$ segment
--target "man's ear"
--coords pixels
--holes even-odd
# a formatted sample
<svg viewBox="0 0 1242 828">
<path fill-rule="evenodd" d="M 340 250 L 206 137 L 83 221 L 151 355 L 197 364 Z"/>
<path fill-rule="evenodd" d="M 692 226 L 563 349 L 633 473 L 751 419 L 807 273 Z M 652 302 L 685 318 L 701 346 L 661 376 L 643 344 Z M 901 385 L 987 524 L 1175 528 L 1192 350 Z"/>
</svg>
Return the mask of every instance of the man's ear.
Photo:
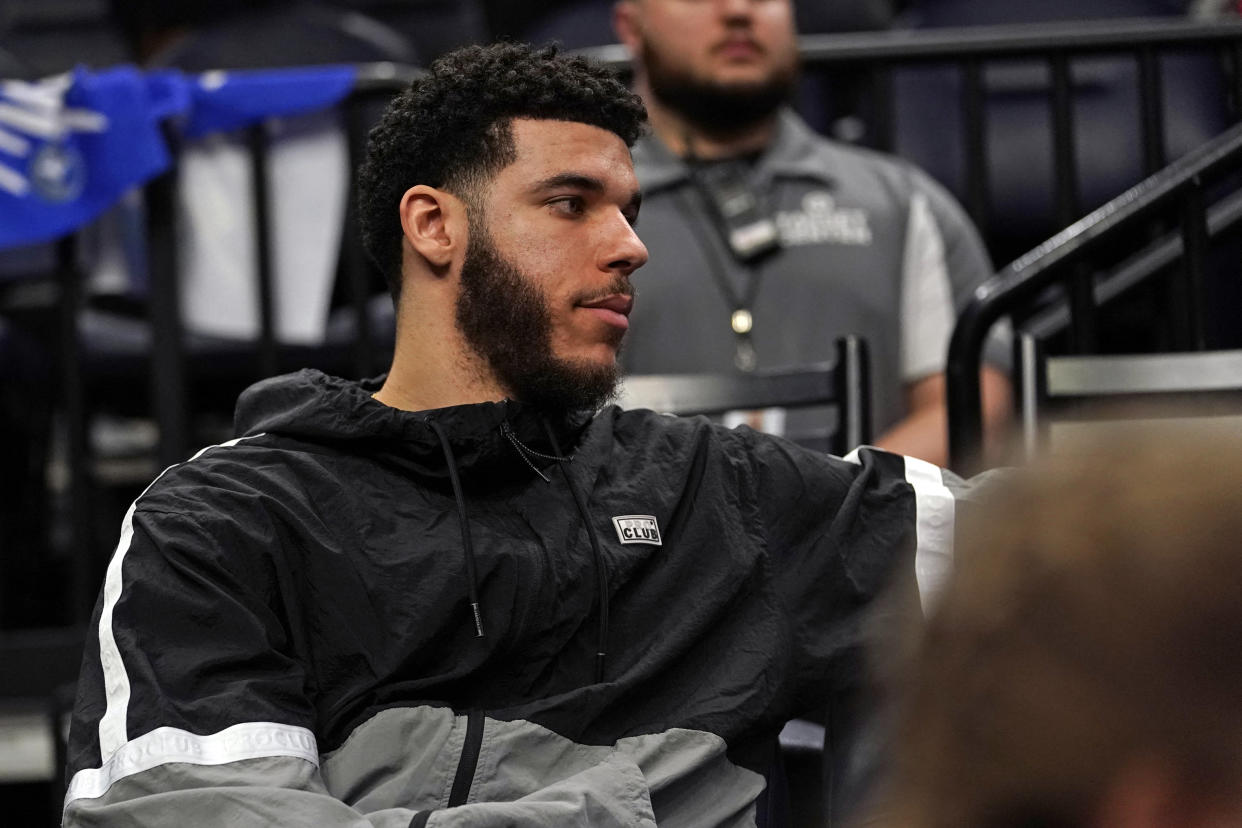
<svg viewBox="0 0 1242 828">
<path fill-rule="evenodd" d="M 466 240 L 461 228 L 465 225 L 464 204 L 448 192 L 424 185 L 416 185 L 405 192 L 400 203 L 400 215 L 404 236 L 415 252 L 422 256 L 432 267 L 437 269 L 447 267 Z"/>
<path fill-rule="evenodd" d="M 640 16 L 641 12 L 635 0 L 619 0 L 613 5 L 612 16 L 612 23 L 614 31 L 619 41 L 626 46 L 632 57 L 636 58 L 639 53 L 639 45 L 642 39 L 642 28 Z"/>
</svg>

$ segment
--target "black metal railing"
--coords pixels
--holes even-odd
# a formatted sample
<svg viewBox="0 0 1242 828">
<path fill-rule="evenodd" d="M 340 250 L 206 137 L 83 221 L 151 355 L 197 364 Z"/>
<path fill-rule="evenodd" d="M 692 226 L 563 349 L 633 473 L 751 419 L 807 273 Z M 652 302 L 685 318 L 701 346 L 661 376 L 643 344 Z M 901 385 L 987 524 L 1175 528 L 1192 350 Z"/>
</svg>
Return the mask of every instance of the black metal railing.
<svg viewBox="0 0 1242 828">
<path fill-rule="evenodd" d="M 1196 52 L 1215 57 L 1223 82 L 1220 87 L 1229 100 L 1222 102 L 1234 121 L 1242 114 L 1242 20 L 1218 20 L 1207 23 L 1180 19 L 1152 18 L 858 33 L 801 35 L 798 42 L 805 75 L 842 75 L 865 78 L 867 106 L 859 114 L 867 121 L 862 142 L 886 151 L 902 150 L 896 143 L 899 97 L 894 91 L 894 72 L 940 66 L 956 68 L 961 78 L 959 101 L 944 101 L 944 110 L 951 113 L 955 104 L 962 128 L 959 146 L 964 182 L 957 189 L 969 214 L 987 235 L 992 211 L 992 179 L 989 168 L 989 86 L 986 69 L 1019 61 L 1045 63 L 1049 77 L 1046 89 L 1051 134 L 1052 174 L 1046 185 L 1053 196 L 1057 226 L 1064 226 L 1083 213 L 1075 138 L 1074 69 L 1082 63 L 1102 57 L 1130 58 L 1137 69 L 1138 116 L 1133 131 L 1138 138 L 1134 151 L 1141 160 L 1141 175 L 1152 175 L 1168 162 L 1167 148 L 1164 56 Z M 625 74 L 631 69 L 628 53 L 618 44 L 581 51 Z"/>
<path fill-rule="evenodd" d="M 1077 318 L 1094 318 L 1101 308 L 1128 289 L 1162 271 L 1170 274 L 1165 314 L 1171 325 L 1173 350 L 1202 350 L 1206 347 L 1203 278 L 1209 241 L 1242 224 L 1242 196 L 1228 176 L 1242 168 L 1242 125 L 1236 126 L 1086 216 L 1012 263 L 979 288 L 959 318 L 951 340 L 946 371 L 951 465 L 968 470 L 976 461 L 983 437 L 979 374 L 983 344 L 992 326 L 1002 317 L 1027 308 L 1050 286 L 1080 281 L 1084 271 L 1091 277 L 1086 291 L 1069 292 L 1066 303 L 1042 311 L 1027 323 L 1046 337 L 1075 326 Z M 1093 259 L 1120 242 L 1131 251 L 1121 262 L 1107 269 L 1096 268 Z M 1176 229 L 1152 238 L 1151 227 L 1164 225 Z M 1081 353 L 1089 350 L 1071 336 L 1072 350 Z"/>
<path fill-rule="evenodd" d="M 942 109 L 962 127 L 956 147 L 964 174 L 958 190 L 966 208 L 993 248 L 995 171 L 989 167 L 989 69 L 1026 61 L 1045 67 L 1049 174 L 1043 185 L 1055 208 L 1045 230 L 1014 251 L 1023 250 L 1084 214 L 1078 151 L 1082 145 L 1076 124 L 1075 81 L 1077 68 L 1104 57 L 1124 62 L 1134 70 L 1135 115 L 1130 143 L 1105 149 L 1132 157 L 1135 174 L 1122 187 L 1164 169 L 1170 152 L 1168 115 L 1179 112 L 1180 100 L 1169 99 L 1172 78 L 1163 58 L 1194 53 L 1207 58 L 1223 97 L 1221 128 L 1242 116 L 1242 20 L 1199 22 L 1179 19 L 1157 18 L 802 36 L 798 44 L 805 74 L 843 74 L 866 79 L 866 142 L 881 149 L 896 150 L 898 106 L 911 103 L 894 93 L 894 77 L 905 71 L 944 67 L 956 70 L 958 98 L 944 100 Z M 1218 204 L 1205 210 L 1203 188 L 1167 183 L 1188 168 L 1178 163 L 1165 174 L 1132 189 L 1002 271 L 1001 281 L 1008 286 L 1018 273 L 1029 274 L 1036 255 L 1056 257 L 1055 275 L 1036 277 L 1027 287 L 1010 286 L 1004 312 L 988 310 L 989 323 L 1006 312 L 1033 312 L 1041 286 L 1062 282 L 1070 310 L 1054 310 L 1043 320 L 1066 320 L 1076 349 L 1090 349 L 1098 339 L 1095 306 L 1184 258 L 1180 275 L 1169 294 L 1175 346 L 1187 349 L 1202 343 L 1205 310 L 1201 301 L 1207 240 L 1234 224 L 1242 205 Z M 1101 280 L 1090 269 L 1084 255 L 1059 264 L 1068 249 L 1095 245 L 1088 241 L 1120 212 L 1150 215 L 1157 209 L 1133 204 L 1166 199 L 1154 191 L 1168 185 L 1186 197 L 1182 212 L 1173 222 L 1182 226 L 1181 236 L 1158 244 Z M 968 319 L 958 336 L 970 338 L 950 354 L 950 450 L 954 463 L 963 464 L 978 450 L 981 432 L 978 376 L 961 377 L 962 371 L 979 369 L 978 349 L 987 329 Z M 621 45 L 585 50 L 623 74 L 629 71 L 629 57 Z M 1143 247 L 1160 229 L 1149 224 L 1130 239 L 1132 250 Z M 968 313 L 982 320 L 977 300 Z"/>
</svg>

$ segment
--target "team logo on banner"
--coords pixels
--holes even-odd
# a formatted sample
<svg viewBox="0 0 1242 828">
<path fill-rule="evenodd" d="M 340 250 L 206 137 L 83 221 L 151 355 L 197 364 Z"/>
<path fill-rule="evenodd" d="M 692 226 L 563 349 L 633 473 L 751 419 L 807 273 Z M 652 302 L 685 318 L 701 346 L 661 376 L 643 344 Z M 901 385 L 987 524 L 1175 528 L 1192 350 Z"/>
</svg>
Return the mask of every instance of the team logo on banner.
<svg viewBox="0 0 1242 828">
<path fill-rule="evenodd" d="M 73 201 L 81 195 L 86 183 L 86 165 L 82 155 L 73 145 L 66 143 L 46 143 L 34 154 L 29 167 L 31 184 L 35 192 L 46 201 L 57 203 Z"/>
<path fill-rule="evenodd" d="M 612 520 L 617 532 L 619 541 L 623 544 L 634 544 L 638 543 L 661 546 L 662 542 L 659 528 L 655 517 L 647 515 L 626 515 L 613 517 Z"/>
</svg>

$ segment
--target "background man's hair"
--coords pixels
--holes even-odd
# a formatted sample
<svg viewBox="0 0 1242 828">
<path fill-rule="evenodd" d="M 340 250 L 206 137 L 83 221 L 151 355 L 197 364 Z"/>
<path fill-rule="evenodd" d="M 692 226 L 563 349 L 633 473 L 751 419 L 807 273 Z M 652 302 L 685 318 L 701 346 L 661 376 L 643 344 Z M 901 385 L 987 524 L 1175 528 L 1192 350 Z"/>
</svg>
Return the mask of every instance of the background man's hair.
<svg viewBox="0 0 1242 828">
<path fill-rule="evenodd" d="M 1238 574 L 1242 516 L 1242 441 L 1221 431 L 1212 438 L 1185 439 L 1158 432 L 1140 438 L 1099 444 L 1085 455 L 1058 458 L 999 487 L 992 500 L 963 516 L 965 532 L 957 547 L 957 568 L 938 605 L 894 674 L 902 712 L 893 791 L 881 806 L 889 824 L 906 828 L 1009 826 L 1081 826 L 1116 775 L 1146 756 L 1164 762 L 1194 793 L 1205 797 L 1235 790 L 1242 773 L 1242 582 Z"/>
<path fill-rule="evenodd" d="M 393 100 L 378 125 L 370 133 L 366 158 L 359 171 L 359 214 L 364 246 L 384 273 L 394 300 L 400 295 L 402 235 L 398 206 L 406 189 L 421 184 L 447 190 L 470 202 L 476 190 L 517 157 L 510 123 L 515 117 L 580 122 L 612 131 L 631 147 L 643 130 L 647 113 L 641 101 L 606 69 L 580 58 L 559 56 L 555 47 L 535 49 L 522 44 L 500 43 L 487 46 L 468 46 L 445 55 L 431 66 L 430 71 Z"/>
</svg>

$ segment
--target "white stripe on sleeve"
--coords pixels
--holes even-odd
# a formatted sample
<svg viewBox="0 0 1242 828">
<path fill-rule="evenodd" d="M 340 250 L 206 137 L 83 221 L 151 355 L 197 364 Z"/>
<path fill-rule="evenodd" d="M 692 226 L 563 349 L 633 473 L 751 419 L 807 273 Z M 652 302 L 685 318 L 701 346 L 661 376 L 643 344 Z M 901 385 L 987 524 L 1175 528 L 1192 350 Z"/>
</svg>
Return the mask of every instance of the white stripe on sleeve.
<svg viewBox="0 0 1242 828">
<path fill-rule="evenodd" d="M 133 538 L 133 518 L 140 495 L 130 506 L 123 520 L 119 542 L 106 571 L 103 589 L 103 602 L 98 630 L 101 666 L 107 707 L 98 725 L 101 760 L 105 765 L 127 742 L 127 718 L 130 696 L 130 682 L 116 642 L 112 625 L 113 613 L 123 590 L 122 567 Z M 187 462 L 191 462 L 210 449 L 231 446 L 251 437 L 244 437 L 202 449 Z M 150 489 L 173 465 L 159 474 L 143 493 Z"/>
<path fill-rule="evenodd" d="M 921 603 L 925 615 L 935 600 L 952 570 L 955 508 L 953 493 L 943 484 L 940 467 L 909 456 L 904 458 L 906 479 L 914 489 L 916 505 L 916 541 L 915 568 Z"/>
</svg>

